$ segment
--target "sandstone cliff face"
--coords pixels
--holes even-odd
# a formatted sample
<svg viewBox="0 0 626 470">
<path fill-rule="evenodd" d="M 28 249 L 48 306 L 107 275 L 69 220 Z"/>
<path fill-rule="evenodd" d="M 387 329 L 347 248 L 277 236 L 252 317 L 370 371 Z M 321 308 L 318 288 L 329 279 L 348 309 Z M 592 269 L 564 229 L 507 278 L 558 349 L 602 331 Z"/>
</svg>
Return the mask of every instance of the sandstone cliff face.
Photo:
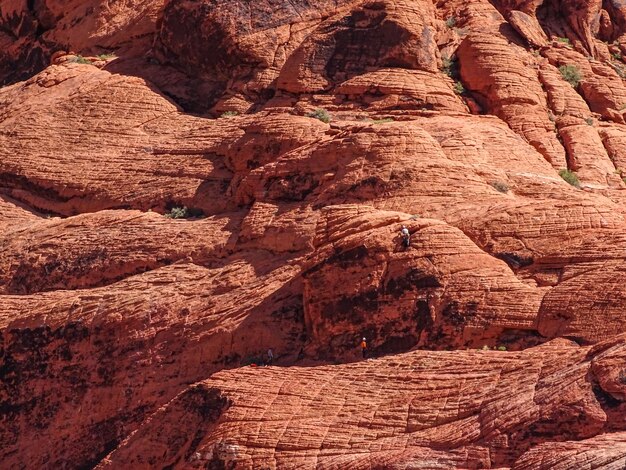
<svg viewBox="0 0 626 470">
<path fill-rule="evenodd" d="M 192 386 L 152 416 L 143 426 L 100 464 L 98 468 L 116 468 L 124 464 L 147 469 L 157 460 L 177 468 L 203 468 L 218 463 L 235 463 L 240 468 L 476 468 L 573 468 L 578 461 L 582 465 L 601 446 L 611 446 L 607 453 L 599 455 L 599 469 L 624 461 L 623 433 L 613 431 L 610 437 L 592 437 L 607 429 L 624 429 L 623 405 L 612 397 L 626 391 L 623 384 L 613 389 L 597 382 L 598 364 L 613 362 L 602 374 L 620 371 L 617 361 L 624 359 L 624 337 L 614 343 L 591 350 L 560 339 L 520 353 L 483 351 L 439 352 L 419 351 L 351 365 L 260 369 L 250 368 L 218 373 L 208 380 Z M 177 431 L 176 440 L 164 439 L 163 427 Z M 191 424 L 183 431 L 177 424 L 181 418 Z M 543 443 L 555 438 L 566 442 Z"/>
<path fill-rule="evenodd" d="M 0 7 L 0 134 L 0 461 L 9 468 L 165 468 L 613 468 L 624 460 L 624 305 L 626 124 L 623 116 L 626 103 L 626 10 L 619 2 L 426 0 L 247 2 L 230 1 L 62 2 L 4 1 Z M 260 361 L 270 347 L 280 368 L 244 368 Z M 362 362 L 358 343 L 365 336 L 375 361 Z M 405 224 L 412 235 L 411 247 L 403 247 L 398 231 Z M 186 206 L 187 218 L 179 220 L 163 215 L 180 214 Z M 503 351 L 475 351 L 486 346 Z"/>
<path fill-rule="evenodd" d="M 70 51 L 88 51 L 95 54 L 106 52 L 112 49 L 120 49 L 132 54 L 147 50 L 163 6 L 163 1 L 133 2 L 121 2 L 37 0 L 4 0 L 0 6 L 0 64 L 0 84 L 24 79 L 48 65 L 50 57 L 59 50 Z"/>
</svg>

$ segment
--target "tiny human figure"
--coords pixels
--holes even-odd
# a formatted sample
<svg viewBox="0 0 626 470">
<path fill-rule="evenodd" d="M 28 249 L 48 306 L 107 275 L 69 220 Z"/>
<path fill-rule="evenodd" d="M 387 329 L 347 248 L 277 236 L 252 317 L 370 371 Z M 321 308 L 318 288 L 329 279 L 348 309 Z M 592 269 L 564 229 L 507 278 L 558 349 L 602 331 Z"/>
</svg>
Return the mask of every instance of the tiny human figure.
<svg viewBox="0 0 626 470">
<path fill-rule="evenodd" d="M 272 349 L 270 347 L 267 352 L 267 366 L 272 365 L 274 357 Z"/>
<path fill-rule="evenodd" d="M 365 337 L 363 337 L 361 343 L 362 357 L 365 358 L 367 357 L 367 342 Z"/>
<path fill-rule="evenodd" d="M 410 245 L 410 232 L 409 232 L 407 227 L 403 225 L 402 225 L 400 233 L 403 240 L 403 242 L 404 246 L 408 248 Z"/>
</svg>

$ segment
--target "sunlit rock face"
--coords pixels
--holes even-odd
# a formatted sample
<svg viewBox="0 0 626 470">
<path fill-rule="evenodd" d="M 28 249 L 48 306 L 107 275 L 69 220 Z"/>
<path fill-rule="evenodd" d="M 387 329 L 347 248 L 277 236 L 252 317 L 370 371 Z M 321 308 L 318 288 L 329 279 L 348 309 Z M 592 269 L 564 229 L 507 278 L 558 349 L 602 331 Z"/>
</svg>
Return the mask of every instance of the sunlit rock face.
<svg viewBox="0 0 626 470">
<path fill-rule="evenodd" d="M 626 329 L 625 235 L 626 107 L 626 7 L 615 1 L 442 1 L 412 0 L 251 2 L 222 0 L 77 2 L 7 0 L 0 5 L 0 435 L 0 462 L 8 468 L 495 468 L 528 469 L 612 468 L 626 460 L 624 336 Z M 404 225 L 411 234 L 408 248 L 399 233 Z"/>
</svg>

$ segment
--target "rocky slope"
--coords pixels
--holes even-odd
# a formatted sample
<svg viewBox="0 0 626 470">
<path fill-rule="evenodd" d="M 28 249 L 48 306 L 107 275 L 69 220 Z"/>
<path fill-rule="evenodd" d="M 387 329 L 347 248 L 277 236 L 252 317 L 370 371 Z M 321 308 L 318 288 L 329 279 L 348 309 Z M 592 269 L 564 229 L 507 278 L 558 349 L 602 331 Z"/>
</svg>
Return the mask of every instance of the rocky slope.
<svg viewBox="0 0 626 470">
<path fill-rule="evenodd" d="M 220 373 L 187 389 L 154 414 L 97 468 L 146 467 L 157 461 L 170 465 L 202 468 L 234 462 L 245 468 L 487 468 L 507 466 L 514 468 L 585 468 L 585 457 L 602 445 L 603 451 L 594 468 L 619 468 L 625 464 L 623 404 L 612 396 L 623 396 L 626 387 L 618 377 L 625 357 L 624 337 L 592 348 L 583 348 L 561 339 L 519 353 L 484 351 L 431 352 L 419 351 L 349 365 L 260 369 L 248 368 Z M 545 440 L 565 440 L 551 445 L 565 449 L 549 461 L 554 452 Z M 181 420 L 189 424 L 184 430 L 178 426 Z M 611 430 L 600 439 L 598 434 Z"/>
<path fill-rule="evenodd" d="M 623 359 L 626 294 L 624 285 L 626 160 L 626 7 L 617 1 L 295 0 L 288 3 L 209 0 L 103 2 L 7 1 L 0 3 L 0 200 L 0 460 L 8 468 L 168 468 L 622 468 L 626 460 Z M 280 367 L 250 368 L 270 347 Z M 413 234 L 411 248 L 403 249 L 399 235 L 401 223 Z M 361 361 L 358 343 L 365 335 L 373 361 Z"/>
</svg>

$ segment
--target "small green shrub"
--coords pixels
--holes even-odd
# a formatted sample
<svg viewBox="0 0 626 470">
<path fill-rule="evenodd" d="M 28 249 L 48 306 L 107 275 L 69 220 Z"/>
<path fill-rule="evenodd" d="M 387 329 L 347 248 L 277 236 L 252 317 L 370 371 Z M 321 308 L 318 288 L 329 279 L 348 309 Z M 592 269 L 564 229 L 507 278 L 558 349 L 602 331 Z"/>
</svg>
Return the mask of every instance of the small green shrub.
<svg viewBox="0 0 626 470">
<path fill-rule="evenodd" d="M 170 211 L 165 213 L 164 216 L 168 218 L 176 219 L 180 219 L 187 218 L 188 214 L 187 213 L 187 207 L 185 206 L 181 207 L 175 206 L 170 209 Z"/>
<path fill-rule="evenodd" d="M 382 118 L 384 119 L 373 120 L 372 123 L 375 124 L 386 124 L 384 123 L 394 122 L 394 119 L 392 118 Z"/>
<path fill-rule="evenodd" d="M 555 122 L 556 119 L 553 113 L 549 112 L 548 114 L 548 118 L 551 122 Z"/>
<path fill-rule="evenodd" d="M 612 58 L 615 60 L 621 61 L 622 60 L 622 56 L 621 53 L 617 52 L 611 54 Z"/>
<path fill-rule="evenodd" d="M 507 193 L 510 189 L 510 187 L 505 183 L 501 181 L 498 180 L 490 182 L 490 184 L 493 188 L 502 193 Z"/>
<path fill-rule="evenodd" d="M 458 75 L 458 64 L 456 58 L 445 55 L 442 58 L 442 66 L 440 70 L 445 74 L 452 78 L 456 78 Z"/>
<path fill-rule="evenodd" d="M 451 29 L 455 27 L 457 23 L 457 19 L 455 16 L 451 16 L 446 19 L 445 23 L 448 28 Z"/>
<path fill-rule="evenodd" d="M 80 55 L 78 55 L 69 60 L 70 63 L 89 64 L 91 64 L 91 62 L 87 59 Z"/>
<path fill-rule="evenodd" d="M 173 206 L 169 211 L 164 214 L 165 217 L 175 219 L 186 219 L 203 217 L 205 215 L 203 210 L 198 208 L 189 208 L 186 206 Z"/>
<path fill-rule="evenodd" d="M 219 116 L 222 118 L 236 116 L 238 115 L 238 112 L 234 111 L 225 111 Z"/>
<path fill-rule="evenodd" d="M 586 124 L 590 126 L 593 126 L 594 120 L 593 122 L 593 118 L 589 117 L 585 119 Z"/>
<path fill-rule="evenodd" d="M 565 181 L 571 185 L 577 188 L 580 188 L 580 182 L 576 173 L 567 169 L 563 169 L 559 171 L 559 176 Z"/>
<path fill-rule="evenodd" d="M 313 111 L 309 113 L 306 114 L 307 117 L 314 118 L 319 120 L 325 123 L 329 123 L 331 119 L 331 117 L 327 111 L 322 108 L 318 108 Z"/>
<path fill-rule="evenodd" d="M 440 70 L 445 74 L 449 76 L 451 76 L 451 69 L 453 62 L 448 56 L 443 56 L 442 59 L 442 65 Z"/>
<path fill-rule="evenodd" d="M 502 345 L 500 346 L 499 347 L 498 345 L 497 350 L 502 351 L 506 351 L 507 349 L 507 347 Z"/>
<path fill-rule="evenodd" d="M 106 54 L 101 54 L 96 57 L 101 60 L 106 60 L 116 58 L 118 57 L 115 54 L 111 53 L 104 53 Z"/>
<path fill-rule="evenodd" d="M 454 85 L 453 88 L 454 92 L 459 95 L 463 95 L 465 93 L 465 89 L 463 85 L 460 81 L 457 80 Z"/>
<path fill-rule="evenodd" d="M 565 44 L 570 45 L 570 40 L 568 38 L 564 37 L 558 37 L 556 38 L 557 42 Z"/>
<path fill-rule="evenodd" d="M 580 71 L 576 66 L 572 65 L 563 65 L 558 68 L 564 80 L 568 82 L 572 87 L 576 88 L 579 84 L 583 77 Z"/>
<path fill-rule="evenodd" d="M 469 29 L 466 27 L 462 28 L 454 28 L 454 32 L 460 37 L 462 38 L 465 37 L 469 33 Z"/>
</svg>

